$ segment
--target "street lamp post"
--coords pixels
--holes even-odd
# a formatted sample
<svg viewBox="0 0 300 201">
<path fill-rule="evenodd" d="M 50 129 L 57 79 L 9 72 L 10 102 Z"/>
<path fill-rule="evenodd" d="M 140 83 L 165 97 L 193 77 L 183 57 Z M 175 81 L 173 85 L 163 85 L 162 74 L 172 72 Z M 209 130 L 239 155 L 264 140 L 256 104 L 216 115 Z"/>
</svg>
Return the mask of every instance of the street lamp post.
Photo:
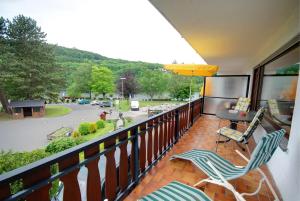
<svg viewBox="0 0 300 201">
<path fill-rule="evenodd" d="M 123 81 L 127 79 L 125 77 L 121 77 L 120 79 L 122 82 L 122 99 L 124 99 L 124 85 Z"/>
</svg>

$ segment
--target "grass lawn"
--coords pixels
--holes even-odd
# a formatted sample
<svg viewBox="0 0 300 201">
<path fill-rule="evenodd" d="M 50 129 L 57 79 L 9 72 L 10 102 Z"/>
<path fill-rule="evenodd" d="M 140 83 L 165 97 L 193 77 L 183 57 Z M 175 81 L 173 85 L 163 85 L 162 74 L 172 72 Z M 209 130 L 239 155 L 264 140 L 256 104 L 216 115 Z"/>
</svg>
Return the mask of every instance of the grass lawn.
<svg viewBox="0 0 300 201">
<path fill-rule="evenodd" d="M 46 112 L 45 117 L 56 117 L 65 115 L 70 113 L 72 110 L 71 108 L 59 105 L 46 105 Z"/>
<path fill-rule="evenodd" d="M 0 112 L 0 121 L 11 120 L 12 119 L 11 115 L 7 114 L 4 112 Z"/>
<path fill-rule="evenodd" d="M 151 106 L 155 106 L 164 104 L 168 103 L 168 104 L 172 103 L 179 104 L 184 102 L 176 101 L 139 101 L 139 105 L 141 109 L 141 107 Z M 130 101 L 128 100 L 122 100 L 121 102 L 120 100 L 120 104 L 119 106 L 121 111 L 126 112 L 124 111 L 129 111 L 130 109 Z"/>
</svg>

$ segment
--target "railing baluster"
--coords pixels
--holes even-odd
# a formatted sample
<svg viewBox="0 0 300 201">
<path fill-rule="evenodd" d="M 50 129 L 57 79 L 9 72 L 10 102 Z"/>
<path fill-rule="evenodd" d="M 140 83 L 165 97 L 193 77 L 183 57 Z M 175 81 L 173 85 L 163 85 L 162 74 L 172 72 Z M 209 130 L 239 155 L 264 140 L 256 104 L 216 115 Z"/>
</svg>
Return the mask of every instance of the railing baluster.
<svg viewBox="0 0 300 201">
<path fill-rule="evenodd" d="M 163 118 L 161 115 L 159 118 L 159 155 L 161 155 L 163 150 Z"/>
<path fill-rule="evenodd" d="M 145 139 L 146 133 L 146 124 L 142 124 L 140 127 L 140 146 L 139 157 L 140 167 L 142 174 L 145 170 L 146 156 L 146 143 Z"/>
<path fill-rule="evenodd" d="M 10 196 L 11 194 L 10 190 L 10 186 L 9 183 L 3 183 L 5 184 L 0 184 L 0 200 L 4 200 Z"/>
<path fill-rule="evenodd" d="M 119 141 L 124 143 L 120 145 L 120 157 L 119 174 L 119 183 L 121 191 L 124 191 L 128 185 L 128 157 L 127 148 L 128 140 L 127 142 L 128 136 L 128 132 L 124 132 L 119 135 Z"/>
<path fill-rule="evenodd" d="M 180 119 L 181 117 L 180 122 L 181 126 L 180 124 L 181 127 L 180 128 L 180 137 L 181 135 L 183 130 L 184 120 L 184 113 L 182 109 L 180 109 Z"/>
<path fill-rule="evenodd" d="M 30 173 L 23 177 L 23 183 L 25 188 L 30 188 L 30 186 L 31 186 L 38 183 L 39 182 L 47 179 L 50 178 L 51 175 L 50 170 L 50 166 L 46 166 L 46 167 L 39 169 Z M 38 199 L 44 201 L 50 200 L 49 193 L 50 187 L 51 189 L 52 184 L 51 183 L 39 189 L 34 191 L 26 197 L 26 200 L 29 201 L 36 201 L 36 198 L 40 198 Z"/>
<path fill-rule="evenodd" d="M 152 163 L 153 153 L 152 155 L 153 151 L 152 152 L 153 148 L 153 144 L 152 142 L 153 137 L 152 133 L 153 127 L 153 120 L 150 120 L 148 123 L 148 138 L 146 139 L 148 139 L 147 143 L 148 141 L 147 148 L 147 159 L 148 165 L 146 166 L 148 166 Z"/>
<path fill-rule="evenodd" d="M 168 140 L 169 146 L 172 144 L 172 112 L 169 112 L 168 115 L 168 130 L 169 142 Z"/>
<path fill-rule="evenodd" d="M 159 132 L 158 128 L 159 130 L 159 118 L 155 118 L 153 124 L 154 122 L 154 158 L 156 161 L 158 152 L 159 140 L 159 136 L 158 138 L 159 133 L 157 132 Z"/>
<path fill-rule="evenodd" d="M 99 157 L 94 160 L 89 162 L 86 166 L 88 170 L 87 185 L 87 192 L 86 190 L 87 201 L 93 201 L 102 200 L 101 189 L 101 179 L 98 166 L 99 161 Z M 95 155 L 99 153 L 99 145 L 96 145 L 84 151 L 84 156 L 86 159 Z"/>
<path fill-rule="evenodd" d="M 116 144 L 116 139 L 114 138 L 107 140 L 104 143 L 104 148 L 106 149 L 110 149 L 109 151 L 105 153 L 106 161 L 105 180 L 105 197 L 109 200 L 115 200 L 117 191 L 117 175 L 115 157 L 115 148 L 112 147 Z"/>
<path fill-rule="evenodd" d="M 79 170 L 79 168 L 76 169 L 66 175 L 63 176 L 59 179 L 63 182 L 64 186 L 63 195 L 63 200 L 66 201 L 81 201 L 81 197 L 80 190 L 78 182 L 77 177 Z M 63 160 L 58 163 L 59 165 L 59 171 L 61 172 L 70 167 L 77 165 L 79 162 L 79 155 L 80 154 L 76 153 L 70 156 L 69 156 Z"/>
<path fill-rule="evenodd" d="M 188 112 L 189 106 L 188 106 L 186 107 L 185 108 L 185 131 L 187 129 L 188 125 L 188 114 L 189 116 Z"/>
<path fill-rule="evenodd" d="M 173 130 L 173 111 L 170 111 L 169 116 L 170 114 L 169 121 L 169 127 L 170 139 L 170 143 L 172 146 L 173 142 L 174 133 Z"/>
<path fill-rule="evenodd" d="M 164 148 L 166 151 L 167 147 L 168 136 L 167 123 L 167 115 L 165 115 L 167 114 L 163 115 L 164 129 Z"/>
<path fill-rule="evenodd" d="M 179 109 L 176 109 L 175 112 L 175 123 L 174 128 L 175 126 L 175 131 L 174 136 L 175 134 L 174 138 L 175 136 L 175 143 L 177 142 L 179 138 L 180 128 L 180 114 Z"/>
</svg>

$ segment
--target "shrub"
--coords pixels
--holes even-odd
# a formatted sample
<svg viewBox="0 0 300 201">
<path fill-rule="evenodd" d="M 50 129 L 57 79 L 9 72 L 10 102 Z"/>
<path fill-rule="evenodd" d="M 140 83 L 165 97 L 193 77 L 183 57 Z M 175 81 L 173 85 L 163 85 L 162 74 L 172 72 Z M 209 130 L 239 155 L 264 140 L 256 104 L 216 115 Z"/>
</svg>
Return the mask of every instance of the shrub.
<svg viewBox="0 0 300 201">
<path fill-rule="evenodd" d="M 90 123 L 86 122 L 84 122 L 80 124 L 78 130 L 81 135 L 86 135 L 90 133 L 89 131 Z"/>
<path fill-rule="evenodd" d="M 73 131 L 71 136 L 74 138 L 82 137 L 81 136 L 81 134 L 76 130 L 74 131 Z"/>
<path fill-rule="evenodd" d="M 49 156 L 49 153 L 46 153 L 45 150 L 41 149 L 38 149 L 31 152 L 17 152 L 7 151 L 9 152 L 1 151 L 0 154 L 0 174 L 10 171 L 17 168 L 28 164 Z"/>
<path fill-rule="evenodd" d="M 61 138 L 57 140 L 55 140 L 49 143 L 46 148 L 45 151 L 51 154 L 57 153 L 65 150 L 72 147 L 77 145 L 75 140 L 69 137 L 65 137 L 67 138 Z"/>
<path fill-rule="evenodd" d="M 105 126 L 105 122 L 102 120 L 98 120 L 96 123 L 98 129 L 104 128 Z"/>
<path fill-rule="evenodd" d="M 45 152 L 45 150 L 43 149 L 38 149 L 31 152 L 14 152 L 10 151 L 6 152 L 4 151 L 0 151 L 0 175 L 4 173 L 29 164 L 31 163 L 49 156 L 49 153 Z M 21 190 L 22 188 L 22 182 L 23 181 L 19 180 L 14 182 L 11 185 L 11 189 L 13 194 Z M 51 173 L 55 173 L 57 169 L 51 167 Z"/>
<path fill-rule="evenodd" d="M 95 133 L 97 131 L 97 127 L 96 123 L 90 123 L 89 126 L 89 133 Z"/>
</svg>

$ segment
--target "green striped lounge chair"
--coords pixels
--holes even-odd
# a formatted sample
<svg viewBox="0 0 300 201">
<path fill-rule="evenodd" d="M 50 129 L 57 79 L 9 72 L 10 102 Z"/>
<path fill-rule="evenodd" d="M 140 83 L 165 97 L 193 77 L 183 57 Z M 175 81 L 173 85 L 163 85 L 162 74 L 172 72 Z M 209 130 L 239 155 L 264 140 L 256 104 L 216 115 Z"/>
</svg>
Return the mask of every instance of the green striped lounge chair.
<svg viewBox="0 0 300 201">
<path fill-rule="evenodd" d="M 224 142 L 229 142 L 227 141 L 233 140 L 237 142 L 237 143 L 248 144 L 248 141 L 253 134 L 255 130 L 262 120 L 264 115 L 264 109 L 262 106 L 255 115 L 253 119 L 244 133 L 241 132 L 231 128 L 225 127 L 220 128 L 217 132 L 218 135 L 219 133 L 219 138 L 222 136 L 226 138 L 228 139 Z M 219 142 L 222 142 L 222 141 L 219 140 L 215 142 L 217 143 L 216 150 L 217 151 L 218 146 Z"/>
<path fill-rule="evenodd" d="M 244 97 L 240 97 L 237 102 L 237 103 L 234 108 L 234 110 L 240 111 L 244 111 L 244 112 L 248 111 L 250 104 L 251 101 L 250 98 Z"/>
<path fill-rule="evenodd" d="M 275 199 L 279 201 L 279 199 L 269 181 L 263 172 L 260 168 L 260 166 L 267 163 L 271 158 L 273 154 L 279 145 L 280 142 L 285 133 L 285 129 L 280 129 L 282 130 L 275 131 L 269 134 L 263 136 L 252 153 L 250 160 L 237 150 L 236 151 L 242 158 L 249 162 L 245 167 L 236 166 L 222 157 L 218 155 L 214 152 L 207 150 L 202 150 L 194 149 L 190 151 L 180 154 L 172 156 L 170 160 L 177 159 L 182 159 L 191 161 L 194 165 L 205 173 L 209 178 L 201 180 L 193 186 L 197 186 L 206 182 L 207 182 L 223 186 L 224 187 L 233 192 L 237 199 L 239 195 L 243 196 L 246 195 L 250 196 L 258 193 L 261 187 L 263 181 L 265 181 L 269 187 Z M 259 185 L 255 192 L 251 193 L 245 193 L 239 194 L 235 189 L 228 181 L 234 179 L 241 177 L 246 174 L 252 170 L 256 170 L 260 173 L 262 177 L 259 183 Z"/>
<path fill-rule="evenodd" d="M 204 192 L 195 188 L 182 183 L 177 181 L 173 181 L 167 185 L 155 191 L 150 194 L 138 199 L 140 201 L 212 201 Z"/>
</svg>

